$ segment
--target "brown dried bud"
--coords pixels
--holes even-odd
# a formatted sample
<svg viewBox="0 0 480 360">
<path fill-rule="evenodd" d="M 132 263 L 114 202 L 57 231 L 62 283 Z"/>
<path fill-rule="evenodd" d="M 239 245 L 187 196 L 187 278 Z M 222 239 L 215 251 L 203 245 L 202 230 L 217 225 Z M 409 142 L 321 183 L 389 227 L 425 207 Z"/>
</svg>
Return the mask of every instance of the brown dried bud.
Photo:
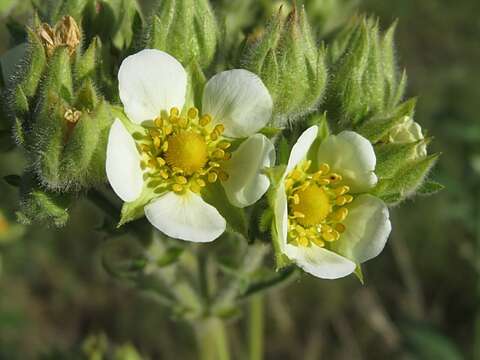
<svg viewBox="0 0 480 360">
<path fill-rule="evenodd" d="M 51 56 L 56 48 L 62 46 L 67 46 L 71 56 L 75 53 L 76 49 L 80 42 L 81 34 L 79 27 L 73 17 L 69 16 L 64 16 L 55 26 L 53 30 L 49 24 L 43 23 L 37 30 L 38 35 L 42 41 L 46 51 L 47 56 Z"/>
</svg>

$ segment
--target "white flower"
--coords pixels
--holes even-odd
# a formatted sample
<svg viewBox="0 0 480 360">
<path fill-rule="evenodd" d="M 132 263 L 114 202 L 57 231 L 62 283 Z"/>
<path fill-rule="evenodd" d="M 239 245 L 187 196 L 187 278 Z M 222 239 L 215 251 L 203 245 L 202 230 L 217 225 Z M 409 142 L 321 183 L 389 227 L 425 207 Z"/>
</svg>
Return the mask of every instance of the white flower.
<svg viewBox="0 0 480 360">
<path fill-rule="evenodd" d="M 317 137 L 318 127 L 314 126 L 306 130 L 300 137 L 292 149 L 287 167 L 279 186 L 274 189 L 275 237 L 279 251 L 307 272 L 320 278 L 331 279 L 343 277 L 353 272 L 357 265 L 377 256 L 383 249 L 391 230 L 388 209 L 380 199 L 365 193 L 376 185 L 377 179 L 374 173 L 376 162 L 375 153 L 370 142 L 355 132 L 345 131 L 337 135 L 329 135 L 319 146 L 317 151 L 313 145 Z"/>
<path fill-rule="evenodd" d="M 275 165 L 274 145 L 264 136 L 256 133 L 266 125 L 272 114 L 272 100 L 267 89 L 257 76 L 245 70 L 231 70 L 215 75 L 205 86 L 201 111 L 195 108 L 184 109 L 187 87 L 187 74 L 181 64 L 169 54 L 156 50 L 144 50 L 125 59 L 120 68 L 118 76 L 120 97 L 130 122 L 116 119 L 110 130 L 107 153 L 106 170 L 109 181 L 117 195 L 126 202 L 137 201 L 147 189 L 155 195 L 144 207 L 145 216 L 156 228 L 171 237 L 198 242 L 211 242 L 225 231 L 226 222 L 217 209 L 203 200 L 202 193 L 212 183 L 221 182 L 229 201 L 238 208 L 253 204 L 265 193 L 270 184 L 267 176 L 262 173 L 263 168 Z M 241 144 L 232 152 L 234 139 Z"/>
<path fill-rule="evenodd" d="M 419 141 L 424 139 L 424 135 L 421 126 L 410 117 L 408 116 L 404 116 L 399 124 L 393 127 L 388 135 L 387 143 L 411 143 Z M 418 158 L 427 156 L 427 147 L 426 143 L 422 141 L 416 148 L 416 157 Z"/>
</svg>

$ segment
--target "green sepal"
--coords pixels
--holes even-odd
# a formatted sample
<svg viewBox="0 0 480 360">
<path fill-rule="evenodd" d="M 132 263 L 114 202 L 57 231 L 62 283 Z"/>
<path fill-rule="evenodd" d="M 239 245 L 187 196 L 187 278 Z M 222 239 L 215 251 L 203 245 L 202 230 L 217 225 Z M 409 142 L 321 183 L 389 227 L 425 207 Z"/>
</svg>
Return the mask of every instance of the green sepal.
<svg viewBox="0 0 480 360">
<path fill-rule="evenodd" d="M 389 203 L 393 203 L 392 198 L 398 200 L 394 202 L 402 201 L 409 196 L 414 194 L 424 181 L 429 172 L 435 164 L 440 154 L 434 154 L 408 163 L 403 167 L 391 178 L 385 179 L 381 179 L 375 188 L 373 189 L 372 193 Z"/>
<path fill-rule="evenodd" d="M 405 116 L 413 117 L 417 100 L 416 98 L 412 98 L 397 106 L 389 116 L 378 116 L 366 121 L 359 126 L 355 128 L 355 131 L 369 140 L 374 144 L 386 138 L 392 129 L 397 125 L 402 122 Z"/>
<path fill-rule="evenodd" d="M 233 206 L 229 201 L 222 186 L 217 182 L 209 185 L 202 193 L 202 197 L 206 202 L 215 207 L 218 211 L 225 219 L 229 228 L 235 232 L 241 235 L 246 239 L 248 239 L 248 223 L 243 209 Z"/>
<path fill-rule="evenodd" d="M 45 78 L 42 84 L 42 92 L 43 96 L 47 96 L 50 92 L 56 94 L 64 100 L 68 102 L 71 102 L 73 98 L 73 80 L 71 66 L 71 60 L 67 46 L 57 48 L 49 61 Z"/>
<path fill-rule="evenodd" d="M 144 207 L 154 199 L 160 196 L 162 194 L 155 193 L 153 188 L 149 188 L 146 182 L 140 196 L 136 200 L 132 202 L 125 202 L 122 207 L 121 213 L 121 217 L 117 227 L 122 226 L 129 222 L 136 220 L 144 216 Z"/>
<path fill-rule="evenodd" d="M 445 186 L 437 182 L 433 181 L 427 181 L 424 183 L 418 188 L 417 193 L 420 195 L 424 196 L 428 196 L 433 195 L 445 189 Z"/>
<path fill-rule="evenodd" d="M 97 92 L 96 87 L 94 83 L 91 79 L 86 79 L 79 87 L 75 94 L 76 100 L 75 98 L 74 106 L 76 109 L 85 110 L 89 111 L 97 107 L 100 100 L 100 96 Z"/>
<path fill-rule="evenodd" d="M 45 70 L 47 61 L 45 51 L 42 43 L 35 31 L 27 27 L 28 42 L 27 59 L 23 69 L 22 79 L 19 85 L 20 85 L 26 96 L 30 98 L 36 93 L 42 76 Z"/>
<path fill-rule="evenodd" d="M 108 102 L 102 101 L 93 111 L 89 112 L 85 111 L 69 135 L 67 132 L 68 139 L 63 150 L 62 162 L 61 165 L 62 181 L 66 186 L 70 181 L 74 188 L 86 188 L 100 184 L 106 181 L 105 165 L 106 159 L 106 152 L 109 130 L 113 120 Z"/>
<path fill-rule="evenodd" d="M 363 272 L 361 266 L 361 264 L 357 264 L 355 269 L 354 274 L 363 286 L 364 285 L 365 285 Z"/>
<path fill-rule="evenodd" d="M 95 79 L 95 77 L 99 64 L 102 59 L 101 55 L 102 49 L 102 45 L 101 41 L 99 37 L 95 37 L 91 42 L 89 46 L 85 52 L 81 55 L 79 57 L 75 64 L 75 73 L 76 81 L 81 82 L 87 78 Z"/>
<path fill-rule="evenodd" d="M 57 227 L 63 227 L 67 222 L 69 218 L 69 208 L 73 200 L 71 195 L 53 192 L 43 189 L 37 185 L 37 180 L 30 174 L 25 174 L 22 178 L 20 190 L 20 208 L 17 214 L 17 218 L 20 223 L 28 225 L 34 223 L 53 225 Z"/>
<path fill-rule="evenodd" d="M 375 170 L 375 174 L 380 178 L 391 178 L 408 162 L 414 159 L 417 152 L 417 148 L 421 143 L 425 143 L 425 139 L 420 141 L 409 143 L 403 143 L 381 144 L 375 146 L 375 151 L 377 160 L 377 164 Z"/>
</svg>

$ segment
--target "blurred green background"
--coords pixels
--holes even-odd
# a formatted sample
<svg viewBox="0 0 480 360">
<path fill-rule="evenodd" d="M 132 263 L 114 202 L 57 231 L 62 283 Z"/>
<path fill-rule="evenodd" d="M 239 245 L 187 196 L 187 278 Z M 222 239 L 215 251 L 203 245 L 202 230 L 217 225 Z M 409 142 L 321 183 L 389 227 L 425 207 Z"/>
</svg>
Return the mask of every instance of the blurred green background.
<svg viewBox="0 0 480 360">
<path fill-rule="evenodd" d="M 434 136 L 432 152 L 443 152 L 432 177 L 446 186 L 444 192 L 429 198 L 418 197 L 392 210 L 394 230 L 384 253 L 366 265 L 364 287 L 353 277 L 335 281 L 319 280 L 306 275 L 289 286 L 274 290 L 267 296 L 266 359 L 480 359 L 480 122 L 478 118 L 480 95 L 480 2 L 476 0 L 386 0 L 343 1 L 345 11 L 337 12 L 333 19 L 327 11 L 333 1 L 307 0 L 307 10 L 311 9 L 312 23 L 325 32 L 355 11 L 377 14 L 384 28 L 398 17 L 397 44 L 399 62 L 407 71 L 409 78 L 408 96 L 420 96 L 415 119 Z M 155 300 L 111 279 L 102 268 L 99 254 L 102 237 L 95 232 L 100 216 L 91 204 L 81 200 L 73 210 L 72 220 L 63 230 L 36 227 L 23 228 L 14 222 L 18 199 L 16 189 L 0 180 L 0 359 L 83 359 L 108 346 L 115 348 L 115 359 L 195 359 L 195 344 L 190 328 L 181 322 L 174 322 Z M 0 0 L 0 56 L 10 47 L 7 27 L 12 28 L 11 16 L 22 21 L 28 20 L 28 1 Z M 237 319 L 227 323 L 233 353 L 240 359 L 245 352 L 242 345 L 247 337 L 245 320 Z M 25 163 L 21 152 L 13 150 L 0 155 L 0 177 L 21 172 Z M 0 146 L 7 145 L 8 133 L 1 131 Z M 260 14 L 252 9 L 252 21 Z"/>
</svg>

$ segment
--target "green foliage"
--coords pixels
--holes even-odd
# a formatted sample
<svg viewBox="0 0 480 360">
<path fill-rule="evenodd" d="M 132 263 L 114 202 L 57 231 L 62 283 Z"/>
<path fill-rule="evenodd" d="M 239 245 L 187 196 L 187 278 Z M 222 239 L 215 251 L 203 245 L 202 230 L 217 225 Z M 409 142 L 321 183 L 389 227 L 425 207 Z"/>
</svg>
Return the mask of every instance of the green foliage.
<svg viewBox="0 0 480 360">
<path fill-rule="evenodd" d="M 295 120 L 301 116 L 313 111 L 317 108 L 324 92 L 327 79 L 327 70 L 325 62 L 325 50 L 323 46 L 317 47 L 306 13 L 304 8 L 294 7 L 286 18 L 281 10 L 274 16 L 269 25 L 260 36 L 253 34 L 248 41 L 243 53 L 243 62 L 247 69 L 259 75 L 271 93 L 274 103 L 274 122 L 279 125 L 285 125 L 288 120 Z"/>
</svg>

